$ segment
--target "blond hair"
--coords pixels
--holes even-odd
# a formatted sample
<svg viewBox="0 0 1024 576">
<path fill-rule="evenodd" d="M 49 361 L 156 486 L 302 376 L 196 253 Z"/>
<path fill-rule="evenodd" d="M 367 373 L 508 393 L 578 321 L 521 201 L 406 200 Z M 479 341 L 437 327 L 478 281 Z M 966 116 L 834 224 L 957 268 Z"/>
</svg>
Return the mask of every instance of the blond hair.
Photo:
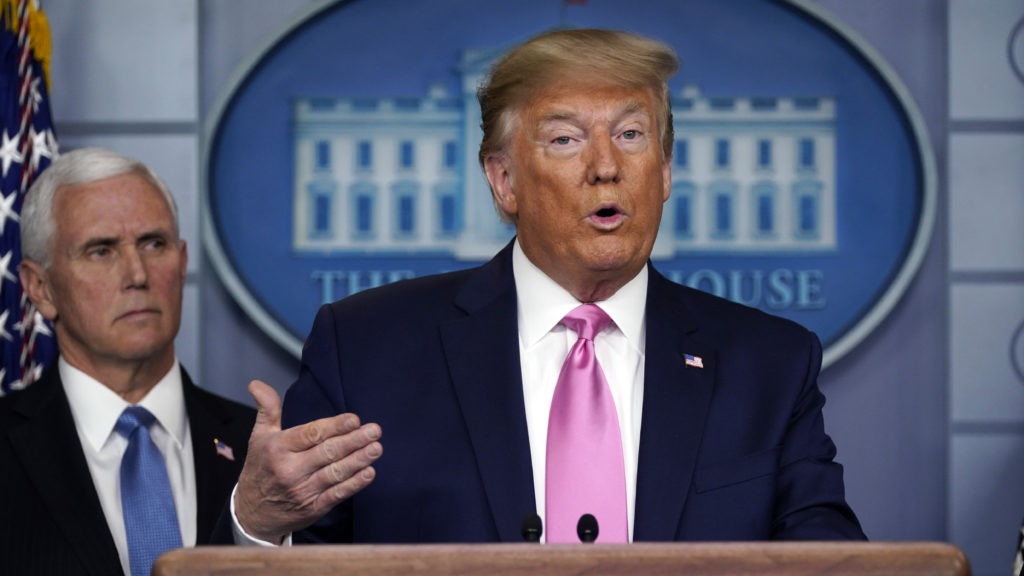
<svg viewBox="0 0 1024 576">
<path fill-rule="evenodd" d="M 479 161 L 483 167 L 487 157 L 506 150 L 517 114 L 521 108 L 535 96 L 560 81 L 585 79 L 616 86 L 651 89 L 662 112 L 659 116 L 663 149 L 667 158 L 671 156 L 674 138 L 667 81 L 678 69 L 679 61 L 673 50 L 664 43 L 627 32 L 597 29 L 566 29 L 545 32 L 514 48 L 495 63 L 489 76 L 479 88 L 477 94 L 481 109 L 481 125 L 483 136 L 479 152 Z"/>
</svg>

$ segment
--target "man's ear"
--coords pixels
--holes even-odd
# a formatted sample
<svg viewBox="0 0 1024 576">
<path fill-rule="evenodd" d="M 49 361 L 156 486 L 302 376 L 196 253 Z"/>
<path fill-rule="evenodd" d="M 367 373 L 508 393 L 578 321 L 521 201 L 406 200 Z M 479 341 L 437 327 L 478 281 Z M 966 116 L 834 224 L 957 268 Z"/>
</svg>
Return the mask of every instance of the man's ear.
<svg viewBox="0 0 1024 576">
<path fill-rule="evenodd" d="M 18 269 L 20 281 L 23 291 L 38 311 L 48 320 L 52 321 L 56 320 L 58 312 L 52 296 L 50 280 L 46 270 L 40 265 L 34 261 L 25 259 L 19 265 Z"/>
<path fill-rule="evenodd" d="M 668 201 L 671 193 L 672 178 L 671 173 L 671 159 L 667 159 L 663 161 L 662 169 L 663 175 L 663 203 Z"/>
<path fill-rule="evenodd" d="M 187 244 L 184 239 L 179 239 L 180 269 L 180 276 L 183 286 L 186 280 L 188 265 L 188 255 Z"/>
<path fill-rule="evenodd" d="M 504 213 L 513 216 L 518 212 L 517 200 L 515 195 L 511 160 L 506 154 L 493 154 L 486 157 L 484 163 L 484 168 L 495 202 Z"/>
</svg>

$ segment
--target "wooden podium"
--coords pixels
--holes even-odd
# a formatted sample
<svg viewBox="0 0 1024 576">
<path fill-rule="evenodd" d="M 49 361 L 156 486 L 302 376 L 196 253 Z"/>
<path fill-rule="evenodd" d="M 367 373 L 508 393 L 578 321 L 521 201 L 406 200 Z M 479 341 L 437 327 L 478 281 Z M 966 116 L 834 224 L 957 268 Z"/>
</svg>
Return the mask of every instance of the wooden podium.
<svg viewBox="0 0 1024 576">
<path fill-rule="evenodd" d="M 785 576 L 818 574 L 845 575 L 970 576 L 969 562 L 961 550 L 950 544 L 934 542 L 751 542 L 747 543 L 659 543 L 562 545 L 518 544 L 368 545 L 321 545 L 284 548 L 230 547 L 204 547 L 174 550 L 161 556 L 154 566 L 153 576 L 250 575 L 382 575 L 536 576 L 573 575 L 676 575 L 680 574 Z"/>
</svg>

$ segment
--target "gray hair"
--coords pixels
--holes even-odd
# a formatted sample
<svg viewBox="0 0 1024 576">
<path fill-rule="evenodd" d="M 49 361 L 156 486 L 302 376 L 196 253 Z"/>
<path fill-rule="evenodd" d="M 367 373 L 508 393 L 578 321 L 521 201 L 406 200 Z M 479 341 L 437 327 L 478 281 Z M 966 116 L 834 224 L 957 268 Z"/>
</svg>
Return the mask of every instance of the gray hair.
<svg viewBox="0 0 1024 576">
<path fill-rule="evenodd" d="M 53 214 L 56 196 L 63 187 L 88 183 L 128 174 L 138 174 L 161 192 L 171 212 L 176 236 L 180 233 L 177 206 L 169 189 L 153 171 L 142 162 L 103 148 L 90 147 L 78 149 L 62 154 L 45 169 L 30 188 L 25 197 L 20 218 L 20 233 L 23 258 L 37 262 L 45 268 L 49 268 L 51 261 L 51 243 L 56 231 L 57 224 Z"/>
</svg>

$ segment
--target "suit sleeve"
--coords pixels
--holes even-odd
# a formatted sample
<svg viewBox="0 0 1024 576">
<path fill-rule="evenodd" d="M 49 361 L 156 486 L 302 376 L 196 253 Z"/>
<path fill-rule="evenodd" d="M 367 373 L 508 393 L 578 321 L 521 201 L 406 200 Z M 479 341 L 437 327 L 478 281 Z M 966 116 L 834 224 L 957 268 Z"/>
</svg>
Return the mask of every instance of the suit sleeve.
<svg viewBox="0 0 1024 576">
<path fill-rule="evenodd" d="M 319 308 L 312 328 L 303 348 L 299 376 L 286 393 L 282 417 L 282 427 L 287 428 L 325 417 L 331 417 L 347 411 L 342 388 L 342 377 L 340 367 L 341 348 L 338 336 L 341 325 L 331 304 Z M 309 528 L 293 534 L 293 543 L 343 543 L 352 541 L 351 514 L 351 499 L 340 504 Z"/>
<path fill-rule="evenodd" d="M 836 446 L 825 432 L 822 409 L 826 401 L 817 384 L 822 355 L 820 342 L 815 335 L 808 333 L 810 342 L 806 349 L 806 373 L 791 414 L 780 456 L 780 472 L 777 490 L 772 539 L 780 540 L 857 540 L 866 538 L 856 517 L 846 501 L 842 465 L 835 462 Z"/>
</svg>

